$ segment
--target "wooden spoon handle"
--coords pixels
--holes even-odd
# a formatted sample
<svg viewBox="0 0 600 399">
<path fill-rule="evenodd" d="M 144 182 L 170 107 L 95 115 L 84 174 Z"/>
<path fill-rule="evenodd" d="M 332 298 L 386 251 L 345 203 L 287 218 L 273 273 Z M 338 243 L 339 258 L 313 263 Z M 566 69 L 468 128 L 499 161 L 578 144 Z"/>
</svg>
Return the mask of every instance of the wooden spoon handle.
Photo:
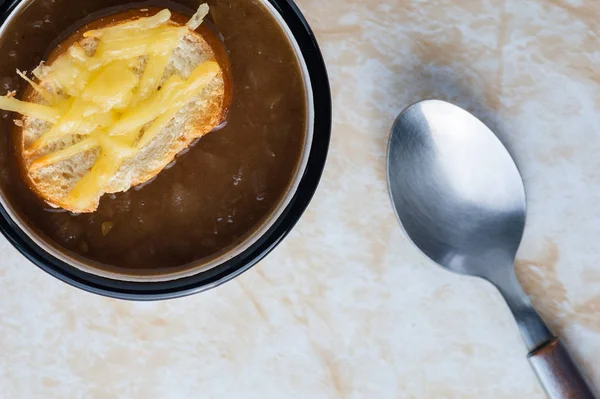
<svg viewBox="0 0 600 399">
<path fill-rule="evenodd" d="M 556 338 L 529 353 L 528 359 L 543 387 L 550 399 L 595 399 L 596 397 L 592 392 L 590 387 L 571 358 L 567 350 L 558 338 Z"/>
</svg>

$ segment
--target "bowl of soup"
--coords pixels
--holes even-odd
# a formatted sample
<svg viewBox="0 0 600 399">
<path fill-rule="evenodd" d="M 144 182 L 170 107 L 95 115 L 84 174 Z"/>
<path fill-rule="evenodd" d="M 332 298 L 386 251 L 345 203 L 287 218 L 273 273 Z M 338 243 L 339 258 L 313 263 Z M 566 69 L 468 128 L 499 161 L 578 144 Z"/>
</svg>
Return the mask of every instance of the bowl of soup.
<svg viewBox="0 0 600 399">
<path fill-rule="evenodd" d="M 247 270 L 270 252 L 286 235 L 302 215 L 315 191 L 325 164 L 331 129 L 331 101 L 326 70 L 316 41 L 305 19 L 291 0 L 208 0 L 210 11 L 198 31 L 226 66 L 227 110 L 225 119 L 210 132 L 183 150 L 153 179 L 124 191 L 103 195 L 94 212 L 74 213 L 48 203 L 33 190 L 25 177 L 17 149 L 19 135 L 15 112 L 0 112 L 0 231 L 27 258 L 42 269 L 65 282 L 88 291 L 117 298 L 143 300 L 172 298 L 202 291 L 223 283 Z M 115 21 L 139 18 L 167 8 L 178 19 L 190 18 L 200 3 L 188 0 L 121 3 L 116 0 L 19 0 L 5 2 L 0 11 L 0 54 L 4 55 L 0 70 L 1 95 L 12 92 L 19 97 L 28 84 L 15 73 L 16 69 L 30 71 L 59 49 L 68 47 L 75 36 L 98 21 Z"/>
</svg>

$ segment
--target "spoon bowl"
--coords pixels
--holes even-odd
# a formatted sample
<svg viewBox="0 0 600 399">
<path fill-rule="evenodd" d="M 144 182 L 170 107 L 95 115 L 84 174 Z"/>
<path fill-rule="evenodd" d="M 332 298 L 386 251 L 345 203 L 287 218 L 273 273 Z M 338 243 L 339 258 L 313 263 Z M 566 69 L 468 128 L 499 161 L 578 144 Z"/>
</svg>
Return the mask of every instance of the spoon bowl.
<svg viewBox="0 0 600 399">
<path fill-rule="evenodd" d="M 428 100 L 411 106 L 401 113 L 394 124 L 389 144 L 388 161 L 388 178 L 391 197 L 398 216 L 406 232 L 421 251 L 438 264 L 455 272 L 483 277 L 489 276 L 491 268 L 504 267 L 506 262 L 512 263 L 520 242 L 525 224 L 526 202 L 524 187 L 516 165 L 502 144 L 484 124 L 468 112 L 449 103 L 437 100 Z"/>
</svg>

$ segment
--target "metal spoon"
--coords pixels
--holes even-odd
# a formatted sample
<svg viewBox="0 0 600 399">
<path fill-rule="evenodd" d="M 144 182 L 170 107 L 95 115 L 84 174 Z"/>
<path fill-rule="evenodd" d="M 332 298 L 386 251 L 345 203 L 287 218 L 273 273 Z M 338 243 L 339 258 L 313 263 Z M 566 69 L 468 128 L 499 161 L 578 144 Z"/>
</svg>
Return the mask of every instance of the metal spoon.
<svg viewBox="0 0 600 399">
<path fill-rule="evenodd" d="M 593 394 L 563 345 L 549 330 L 535 310 L 517 280 L 514 269 L 514 259 L 523 234 L 526 212 L 526 199 L 522 179 L 512 158 L 491 130 L 470 113 L 452 104 L 437 100 L 426 100 L 410 106 L 400 114 L 393 125 L 388 149 L 387 172 L 391 198 L 397 215 L 407 234 L 423 253 L 440 265 L 455 272 L 484 278 L 497 287 L 505 299 L 517 322 L 529 352 L 528 358 L 549 398 L 555 399 L 576 398 L 594 398 Z"/>
</svg>

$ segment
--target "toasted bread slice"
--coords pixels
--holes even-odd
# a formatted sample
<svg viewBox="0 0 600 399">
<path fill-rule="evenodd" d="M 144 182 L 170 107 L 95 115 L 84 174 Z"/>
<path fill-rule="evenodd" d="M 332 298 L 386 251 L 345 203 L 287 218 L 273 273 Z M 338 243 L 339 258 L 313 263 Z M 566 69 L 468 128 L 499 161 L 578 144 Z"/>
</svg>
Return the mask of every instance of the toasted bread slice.
<svg viewBox="0 0 600 399">
<path fill-rule="evenodd" d="M 105 193 L 121 192 L 152 179 L 167 165 L 172 162 L 176 155 L 190 145 L 193 141 L 209 132 L 224 120 L 226 110 L 225 97 L 225 79 L 221 66 L 215 76 L 188 102 L 180 108 L 162 129 L 134 155 L 123 159 L 115 173 L 103 183 L 97 195 L 83 201 L 74 201 L 69 194 L 81 179 L 88 174 L 100 159 L 102 150 L 97 146 L 93 146 L 57 162 L 40 167 L 31 167 L 42 157 L 68 148 L 87 139 L 86 135 L 74 133 L 50 142 L 38 149 L 30 150 L 32 144 L 51 128 L 53 124 L 38 118 L 25 115 L 19 123 L 22 127 L 20 147 L 27 176 L 33 189 L 50 205 L 63 208 L 72 212 L 92 212 L 96 210 L 101 196 Z M 189 30 L 179 41 L 172 53 L 161 79 L 161 86 L 170 76 L 177 75 L 184 79 L 188 78 L 194 69 L 206 61 L 215 59 L 215 54 L 209 44 L 196 32 Z M 89 56 L 93 56 L 98 46 L 98 40 L 92 37 L 84 38 L 78 43 Z M 52 80 L 42 78 L 39 85 L 52 95 L 64 95 Z M 148 56 L 140 56 L 135 61 L 132 71 L 141 77 L 148 62 Z M 33 91 L 25 100 L 32 103 L 46 104 L 46 99 L 37 91 Z M 56 59 L 55 63 L 62 57 L 66 55 L 68 51 Z"/>
</svg>

